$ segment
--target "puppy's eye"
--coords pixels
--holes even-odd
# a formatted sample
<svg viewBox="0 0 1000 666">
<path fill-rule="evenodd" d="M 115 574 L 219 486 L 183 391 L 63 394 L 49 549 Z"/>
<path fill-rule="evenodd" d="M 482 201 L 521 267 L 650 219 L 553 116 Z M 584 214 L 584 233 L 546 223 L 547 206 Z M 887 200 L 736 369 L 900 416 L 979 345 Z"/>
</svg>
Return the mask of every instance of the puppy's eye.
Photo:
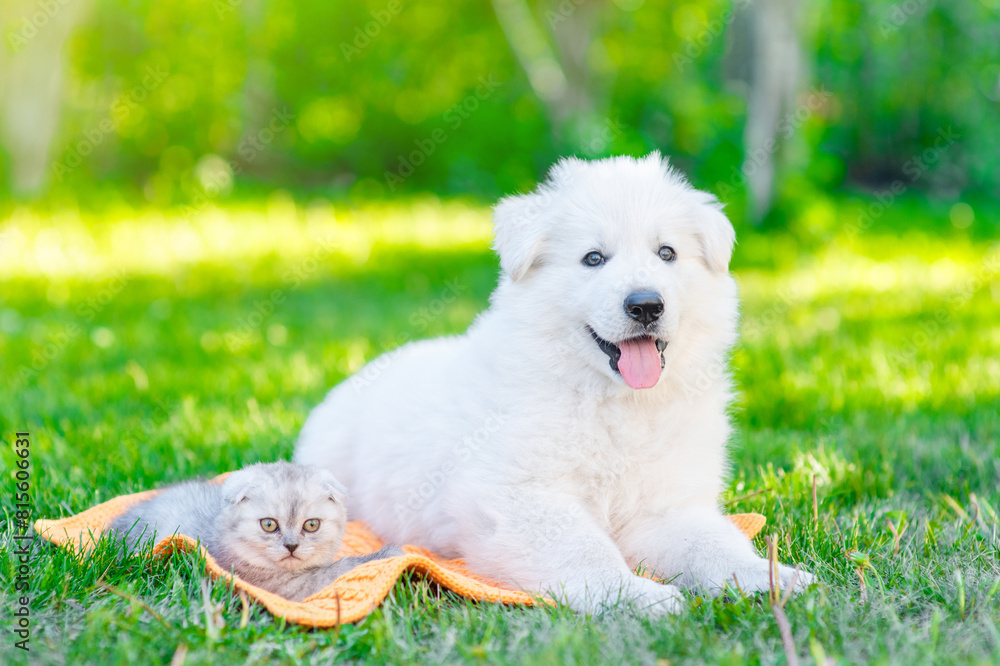
<svg viewBox="0 0 1000 666">
<path fill-rule="evenodd" d="M 583 265 L 594 267 L 599 266 L 605 263 L 606 259 L 604 255 L 596 251 L 592 251 L 585 255 L 582 261 Z"/>
<path fill-rule="evenodd" d="M 272 518 L 265 518 L 260 520 L 260 525 L 262 529 L 266 532 L 270 533 L 275 532 L 278 528 L 278 522 Z"/>
<path fill-rule="evenodd" d="M 663 261 L 668 262 L 673 262 L 676 258 L 676 252 L 672 247 L 668 246 L 663 246 L 658 250 L 658 255 Z"/>
<path fill-rule="evenodd" d="M 321 520 L 317 519 L 310 519 L 305 521 L 303 525 L 303 530 L 307 532 L 315 532 L 319 529 Z"/>
</svg>

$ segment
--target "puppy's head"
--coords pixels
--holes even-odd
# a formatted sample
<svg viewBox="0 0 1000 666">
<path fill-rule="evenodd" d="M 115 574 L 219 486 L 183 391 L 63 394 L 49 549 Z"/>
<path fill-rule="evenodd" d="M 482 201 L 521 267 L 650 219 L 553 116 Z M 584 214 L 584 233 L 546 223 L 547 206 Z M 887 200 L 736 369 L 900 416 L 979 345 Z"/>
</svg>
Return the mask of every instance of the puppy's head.
<svg viewBox="0 0 1000 666">
<path fill-rule="evenodd" d="M 534 311 L 532 317 L 542 336 L 561 336 L 560 349 L 568 349 L 611 378 L 635 389 L 655 387 L 674 352 L 671 345 L 682 340 L 682 329 L 711 326 L 716 315 L 726 326 L 735 321 L 735 301 L 728 266 L 736 236 L 715 197 L 693 188 L 656 153 L 642 159 L 620 157 L 591 162 L 568 158 L 559 162 L 535 192 L 501 199 L 495 210 L 495 243 L 508 291 Z"/>
</svg>

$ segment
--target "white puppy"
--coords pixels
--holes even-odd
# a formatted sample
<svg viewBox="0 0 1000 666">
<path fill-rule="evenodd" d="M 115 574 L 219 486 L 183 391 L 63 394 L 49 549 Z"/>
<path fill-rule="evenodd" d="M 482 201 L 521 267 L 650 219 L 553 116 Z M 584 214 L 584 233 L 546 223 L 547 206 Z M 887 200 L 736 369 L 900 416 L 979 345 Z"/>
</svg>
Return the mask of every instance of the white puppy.
<svg viewBox="0 0 1000 666">
<path fill-rule="evenodd" d="M 339 386 L 312 412 L 297 443 L 294 462 L 333 469 L 349 489 L 351 518 L 365 520 L 389 542 L 419 544 L 445 556 L 462 556 L 473 570 L 523 588 L 555 595 L 577 610 L 591 611 L 623 600 L 657 613 L 679 610 L 679 589 L 632 573 L 640 565 L 679 586 L 717 592 L 734 581 L 746 592 L 769 588 L 769 565 L 720 511 L 719 498 L 727 471 L 728 407 L 732 397 L 726 357 L 737 336 L 737 287 L 728 272 L 735 232 L 713 196 L 694 189 L 656 153 L 642 159 L 562 160 L 535 193 L 504 198 L 495 209 L 495 245 L 503 272 L 489 308 L 463 336 L 411 343 L 380 358 Z M 795 570 L 780 565 L 778 575 L 783 589 L 792 583 Z M 795 587 L 803 588 L 814 579 L 803 571 Z"/>
</svg>

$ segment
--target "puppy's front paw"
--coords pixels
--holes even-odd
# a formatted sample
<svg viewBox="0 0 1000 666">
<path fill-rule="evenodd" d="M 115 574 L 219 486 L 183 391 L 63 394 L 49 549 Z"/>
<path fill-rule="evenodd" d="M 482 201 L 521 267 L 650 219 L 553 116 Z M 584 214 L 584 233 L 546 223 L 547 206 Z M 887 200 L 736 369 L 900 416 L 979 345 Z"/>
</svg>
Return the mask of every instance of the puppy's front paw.
<svg viewBox="0 0 1000 666">
<path fill-rule="evenodd" d="M 684 607 L 684 597 L 680 589 L 673 585 L 659 583 L 641 578 L 632 590 L 629 601 L 636 610 L 651 617 L 660 617 L 665 615 L 679 613 Z"/>
<path fill-rule="evenodd" d="M 792 573 L 788 578 L 787 584 L 783 581 L 783 589 L 786 589 L 788 585 L 791 585 L 794 579 L 795 583 L 793 592 L 798 593 L 805 591 L 809 587 L 819 582 L 818 578 L 812 573 L 799 569 L 795 578 L 795 569 L 784 566 L 785 569 L 790 569 Z"/>
<path fill-rule="evenodd" d="M 770 562 L 763 558 L 752 564 L 738 568 L 729 578 L 726 583 L 734 583 L 741 590 L 747 594 L 769 590 L 771 585 Z M 805 591 L 809 586 L 817 582 L 817 577 L 809 572 L 782 564 L 777 564 L 777 575 L 776 586 L 783 592 L 794 585 L 793 592 L 798 593 Z"/>
<path fill-rule="evenodd" d="M 575 586 L 563 586 L 559 592 L 548 592 L 555 598 L 565 602 L 575 610 L 587 613 L 603 613 L 627 610 L 651 617 L 659 617 L 680 612 L 684 606 L 684 596 L 675 585 L 661 584 L 646 578 L 634 575 L 624 580 L 610 581 L 603 586 L 581 581 Z"/>
</svg>

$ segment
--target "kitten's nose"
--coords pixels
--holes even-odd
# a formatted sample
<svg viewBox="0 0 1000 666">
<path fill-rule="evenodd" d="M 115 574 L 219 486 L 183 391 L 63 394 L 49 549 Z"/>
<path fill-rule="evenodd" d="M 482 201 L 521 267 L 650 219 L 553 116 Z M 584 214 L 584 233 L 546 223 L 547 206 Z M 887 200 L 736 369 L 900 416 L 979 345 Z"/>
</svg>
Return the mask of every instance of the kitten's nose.
<svg viewBox="0 0 1000 666">
<path fill-rule="evenodd" d="M 297 549 L 298 545 L 297 543 L 287 543 L 285 545 L 291 555 Z"/>
</svg>

